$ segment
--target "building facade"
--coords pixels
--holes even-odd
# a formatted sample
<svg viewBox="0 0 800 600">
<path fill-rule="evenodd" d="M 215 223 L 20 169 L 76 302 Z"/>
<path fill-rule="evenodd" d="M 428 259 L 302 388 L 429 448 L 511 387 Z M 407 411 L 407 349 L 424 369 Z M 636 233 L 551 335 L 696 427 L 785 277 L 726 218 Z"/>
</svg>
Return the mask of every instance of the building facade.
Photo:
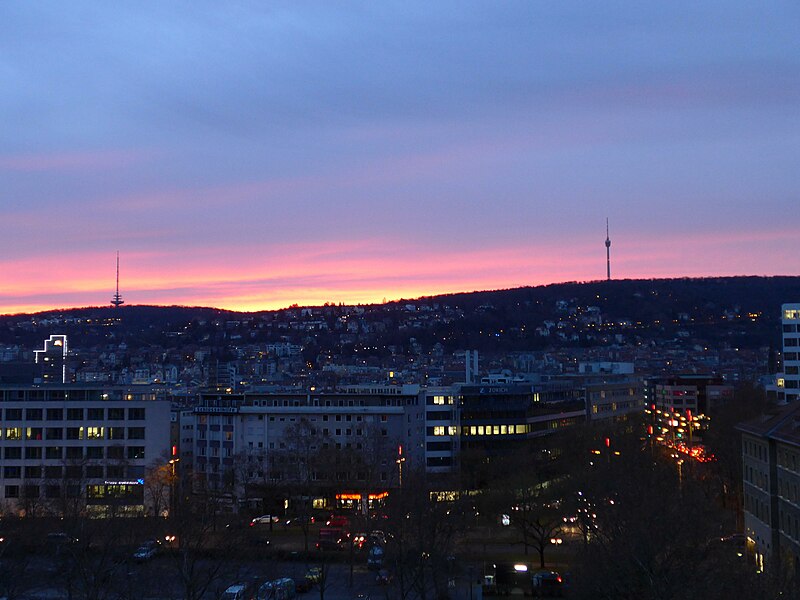
<svg viewBox="0 0 800 600">
<path fill-rule="evenodd" d="M 800 396 L 800 304 L 783 304 L 782 310 L 783 371 L 778 380 L 778 397 L 780 401 L 784 401 L 788 403 L 797 401 Z"/>
<path fill-rule="evenodd" d="M 795 403 L 778 409 L 771 414 L 743 424 L 738 427 L 742 434 L 743 483 L 745 532 L 755 554 L 757 565 L 763 570 L 765 562 L 792 563 L 796 571 L 800 566 L 800 404 Z"/>
<path fill-rule="evenodd" d="M 3 513 L 63 515 L 69 513 L 98 515 L 131 513 L 142 514 L 154 509 L 147 495 L 148 468 L 165 460 L 170 451 L 170 406 L 160 389 L 147 386 L 115 387 L 64 385 L 0 386 L 0 447 L 3 459 L 0 474 L 1 505 Z"/>
</svg>

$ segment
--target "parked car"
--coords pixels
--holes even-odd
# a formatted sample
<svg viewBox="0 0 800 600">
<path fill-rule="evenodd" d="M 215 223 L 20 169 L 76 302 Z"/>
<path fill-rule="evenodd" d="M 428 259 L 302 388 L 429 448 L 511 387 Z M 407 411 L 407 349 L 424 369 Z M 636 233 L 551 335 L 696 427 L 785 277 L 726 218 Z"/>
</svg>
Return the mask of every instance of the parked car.
<svg viewBox="0 0 800 600">
<path fill-rule="evenodd" d="M 153 540 L 149 540 L 141 545 L 133 554 L 133 559 L 138 562 L 145 562 L 155 557 L 159 552 L 161 548 L 160 542 Z"/>
<path fill-rule="evenodd" d="M 551 571 L 537 571 L 532 577 L 532 586 L 534 595 L 539 597 L 554 596 L 561 596 L 563 592 L 563 582 L 561 577 L 557 572 Z"/>
<path fill-rule="evenodd" d="M 305 575 L 305 579 L 309 581 L 313 584 L 318 584 L 322 577 L 322 569 L 319 567 L 313 567 L 309 568 Z"/>
<path fill-rule="evenodd" d="M 281 520 L 278 516 L 272 515 L 262 515 L 252 519 L 249 526 L 253 526 L 263 524 L 277 523 Z"/>
<path fill-rule="evenodd" d="M 296 593 L 296 586 L 294 580 L 287 578 L 283 578 L 275 580 L 268 581 L 261 585 L 256 595 L 256 600 L 294 600 Z"/>
<path fill-rule="evenodd" d="M 242 583 L 238 583 L 230 586 L 224 591 L 221 597 L 221 600 L 252 600 L 254 596 L 253 584 Z"/>
</svg>

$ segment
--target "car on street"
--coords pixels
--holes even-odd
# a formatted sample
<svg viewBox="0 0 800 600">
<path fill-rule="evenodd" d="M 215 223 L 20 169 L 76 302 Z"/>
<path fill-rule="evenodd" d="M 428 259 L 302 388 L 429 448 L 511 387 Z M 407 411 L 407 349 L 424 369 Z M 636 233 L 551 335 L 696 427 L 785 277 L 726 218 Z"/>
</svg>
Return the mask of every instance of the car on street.
<svg viewBox="0 0 800 600">
<path fill-rule="evenodd" d="M 260 525 L 264 524 L 277 523 L 281 520 L 279 517 L 274 515 L 270 515 L 266 514 L 268 515 L 263 515 L 253 518 L 250 523 L 250 526 Z"/>
<path fill-rule="evenodd" d="M 534 596 L 540 597 L 561 596 L 563 592 L 563 581 L 561 576 L 556 572 L 552 571 L 542 570 L 533 574 L 532 579 L 532 587 Z"/>
<path fill-rule="evenodd" d="M 161 548 L 161 544 L 156 540 L 148 540 L 141 545 L 132 555 L 133 559 L 138 562 L 145 562 L 154 558 L 159 552 Z"/>
</svg>

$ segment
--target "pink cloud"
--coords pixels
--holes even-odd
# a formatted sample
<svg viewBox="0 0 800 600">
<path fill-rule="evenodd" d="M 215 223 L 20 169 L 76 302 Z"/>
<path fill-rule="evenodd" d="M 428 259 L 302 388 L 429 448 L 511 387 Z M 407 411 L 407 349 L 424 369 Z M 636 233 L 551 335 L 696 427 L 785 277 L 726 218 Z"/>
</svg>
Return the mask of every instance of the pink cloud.
<svg viewBox="0 0 800 600">
<path fill-rule="evenodd" d="M 0 156 L 0 170 L 24 172 L 55 171 L 82 171 L 96 169 L 106 169 L 123 167 L 141 160 L 146 154 L 136 151 L 110 150 L 109 151 L 87 152 L 72 152 L 41 154 L 25 154 Z"/>
</svg>

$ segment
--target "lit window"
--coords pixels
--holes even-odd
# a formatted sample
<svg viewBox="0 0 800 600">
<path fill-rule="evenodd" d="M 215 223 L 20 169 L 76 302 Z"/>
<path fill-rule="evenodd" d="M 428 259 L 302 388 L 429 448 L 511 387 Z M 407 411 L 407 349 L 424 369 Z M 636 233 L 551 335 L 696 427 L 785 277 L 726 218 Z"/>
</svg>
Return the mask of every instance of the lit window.
<svg viewBox="0 0 800 600">
<path fill-rule="evenodd" d="M 104 427 L 86 427 L 86 439 L 102 439 L 104 436 Z"/>
</svg>

